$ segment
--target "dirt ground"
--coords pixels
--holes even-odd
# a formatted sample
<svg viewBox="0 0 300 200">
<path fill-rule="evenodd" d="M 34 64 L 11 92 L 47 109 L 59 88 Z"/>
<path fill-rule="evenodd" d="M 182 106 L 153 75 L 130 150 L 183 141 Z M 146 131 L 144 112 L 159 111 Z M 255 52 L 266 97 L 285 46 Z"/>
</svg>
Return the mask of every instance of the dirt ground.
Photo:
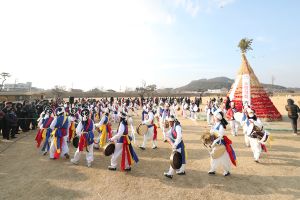
<svg viewBox="0 0 300 200">
<path fill-rule="evenodd" d="M 150 141 L 145 151 L 135 148 L 140 160 L 138 164 L 134 165 L 131 172 L 111 171 L 106 169 L 110 162 L 110 157 L 106 157 L 98 149 L 94 153 L 95 160 L 91 168 L 86 167 L 85 156 L 82 155 L 80 164 L 76 166 L 71 164 L 69 160 L 62 159 L 54 161 L 43 155 L 36 149 L 34 139 L 36 132 L 31 132 L 27 134 L 21 133 L 16 141 L 7 143 L 0 140 L 0 199 L 98 199 L 130 199 L 134 200 L 147 199 L 247 199 L 282 199 L 286 200 L 293 199 L 300 199 L 300 136 L 294 136 L 290 133 L 272 131 L 274 140 L 268 153 L 262 155 L 261 163 L 254 163 L 250 149 L 244 146 L 243 136 L 233 137 L 229 135 L 229 129 L 226 134 L 233 140 L 233 146 L 237 154 L 238 166 L 232 168 L 232 175 L 224 178 L 220 168 L 216 176 L 210 176 L 206 173 L 210 167 L 210 161 L 207 150 L 203 148 L 199 140 L 201 134 L 209 129 L 204 121 L 193 121 L 180 118 L 183 128 L 183 137 L 186 145 L 188 156 L 186 172 L 186 176 L 176 176 L 171 180 L 163 176 L 163 172 L 169 168 L 169 157 L 172 150 L 167 143 L 163 143 L 160 130 L 159 135 L 158 150 L 152 150 Z M 71 147 L 70 154 L 73 158 L 75 148 Z M 141 143 L 142 138 L 138 136 L 137 144 Z M 138 118 L 135 118 L 135 124 L 138 124 Z"/>
</svg>

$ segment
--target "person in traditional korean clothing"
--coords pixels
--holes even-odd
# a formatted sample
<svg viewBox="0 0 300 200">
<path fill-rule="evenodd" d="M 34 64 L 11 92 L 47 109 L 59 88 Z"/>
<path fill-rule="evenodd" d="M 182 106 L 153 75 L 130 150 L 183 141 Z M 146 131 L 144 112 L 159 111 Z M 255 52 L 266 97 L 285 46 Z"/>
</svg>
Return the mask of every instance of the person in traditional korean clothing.
<svg viewBox="0 0 300 200">
<path fill-rule="evenodd" d="M 135 161 L 135 163 L 138 163 L 139 159 L 135 152 L 131 143 L 131 138 L 128 134 L 128 125 L 126 117 L 127 117 L 127 113 L 123 112 L 119 113 L 120 120 L 117 132 L 118 133 L 108 140 L 115 143 L 115 149 L 111 159 L 111 165 L 107 167 L 109 168 L 107 169 L 115 171 L 117 167 L 117 160 L 120 155 L 121 155 L 121 170 L 124 171 L 131 171 L 131 167 Z"/>
<path fill-rule="evenodd" d="M 93 154 L 94 134 L 94 123 L 92 119 L 90 117 L 90 111 L 87 109 L 83 109 L 81 112 L 82 120 L 78 125 L 76 129 L 76 133 L 79 138 L 79 142 L 78 147 L 74 155 L 74 158 L 70 160 L 72 163 L 77 165 L 79 162 L 81 154 L 84 150 L 86 153 L 86 158 L 87 166 L 91 168 L 92 163 L 94 160 Z"/>
</svg>

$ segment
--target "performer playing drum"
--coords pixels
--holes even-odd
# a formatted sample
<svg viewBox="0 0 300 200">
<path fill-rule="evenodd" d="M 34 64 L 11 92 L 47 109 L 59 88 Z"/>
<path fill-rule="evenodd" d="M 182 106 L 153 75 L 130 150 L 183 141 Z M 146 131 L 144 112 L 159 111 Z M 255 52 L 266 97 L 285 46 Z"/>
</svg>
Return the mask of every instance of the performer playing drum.
<svg viewBox="0 0 300 200">
<path fill-rule="evenodd" d="M 90 167 L 93 161 L 94 160 L 93 155 L 94 131 L 94 121 L 89 118 L 90 114 L 89 110 L 84 108 L 81 112 L 82 120 L 78 125 L 76 129 L 76 133 L 79 138 L 79 142 L 78 147 L 74 155 L 74 158 L 70 160 L 72 163 L 77 165 L 80 159 L 81 152 L 85 150 L 86 152 L 86 156 L 87 166 Z"/>
<path fill-rule="evenodd" d="M 207 106 L 206 104 L 205 109 L 207 120 L 207 125 L 210 126 L 211 126 L 212 122 L 213 110 L 213 105 L 211 104 L 214 104 L 210 101 L 207 101 Z"/>
<path fill-rule="evenodd" d="M 51 107 L 47 106 L 46 106 L 43 111 L 39 120 L 38 127 L 39 125 L 39 130 L 37 134 L 35 139 L 37 142 L 37 147 L 39 148 L 42 143 L 42 147 L 41 150 L 43 153 L 43 155 L 46 155 L 50 148 L 50 143 L 51 129 L 49 128 L 54 118 L 53 117 L 52 111 Z"/>
<path fill-rule="evenodd" d="M 185 175 L 186 155 L 185 147 L 184 143 L 182 139 L 182 129 L 179 121 L 172 115 L 166 120 L 168 120 L 170 124 L 170 128 L 168 132 L 167 133 L 167 139 L 171 146 L 172 146 L 172 150 L 175 151 L 179 152 L 181 155 L 182 160 L 181 161 L 182 165 L 181 165 L 180 169 L 176 170 L 176 174 L 181 175 Z M 173 178 L 173 177 L 175 170 L 170 164 L 169 171 L 164 173 L 165 176 L 169 178 Z"/>
<path fill-rule="evenodd" d="M 227 111 L 226 116 L 230 123 L 231 129 L 231 133 L 233 136 L 237 136 L 238 134 L 238 123 L 234 117 L 234 115 L 237 111 L 236 112 L 235 104 L 234 102 L 230 102 L 230 107 Z"/>
<path fill-rule="evenodd" d="M 76 130 L 76 129 L 78 122 L 78 118 L 76 116 L 77 110 L 76 108 L 72 108 L 70 112 L 70 115 L 68 116 L 70 124 L 69 127 L 69 132 L 68 141 L 70 144 L 75 136 Z"/>
<path fill-rule="evenodd" d="M 50 126 L 51 131 L 54 131 L 51 133 L 53 136 L 53 138 L 51 142 L 50 149 L 50 158 L 53 159 L 58 159 L 59 157 L 63 157 L 65 156 L 68 160 L 69 158 L 69 149 L 67 144 L 68 136 L 69 121 L 67 116 L 65 115 L 65 111 L 63 107 L 58 107 L 55 112 L 56 116 L 53 120 Z"/>
<path fill-rule="evenodd" d="M 107 168 L 110 170 L 116 170 L 117 164 L 117 160 L 120 155 L 122 155 L 121 164 L 121 170 L 124 171 L 131 171 L 131 165 L 133 164 L 133 160 L 136 164 L 138 162 L 138 158 L 131 144 L 131 138 L 128 134 L 128 124 L 126 119 L 127 113 L 123 112 L 121 112 L 120 114 L 119 112 L 120 121 L 118 130 L 116 135 L 109 139 L 110 142 L 114 142 L 115 144 L 115 149 L 111 159 L 111 165 Z"/>
<path fill-rule="evenodd" d="M 190 117 L 192 120 L 196 120 L 197 118 L 198 106 L 194 103 L 196 102 L 192 101 L 192 105 L 190 107 Z"/>
<path fill-rule="evenodd" d="M 248 108 L 247 111 L 247 118 L 246 120 L 247 130 L 246 134 L 249 140 L 250 146 L 253 153 L 254 161 L 258 163 L 259 161 L 260 155 L 262 152 L 263 149 L 266 153 L 267 152 L 267 148 L 266 148 L 265 144 L 269 137 L 269 133 L 267 131 L 263 130 L 263 125 L 260 119 L 257 117 L 252 109 Z"/>
<path fill-rule="evenodd" d="M 167 140 L 166 136 L 166 132 L 165 127 L 166 129 L 166 122 L 168 117 L 169 119 L 170 115 L 170 108 L 169 108 L 170 106 L 167 102 L 165 105 L 165 109 L 163 110 L 162 115 L 160 121 L 161 125 L 160 123 L 160 127 L 162 128 L 163 138 L 165 143 Z"/>
<path fill-rule="evenodd" d="M 147 107 L 146 112 L 149 113 L 145 116 L 145 120 L 141 123 L 148 126 L 148 130 L 146 134 L 144 136 L 143 144 L 140 146 L 139 147 L 140 149 L 145 150 L 147 140 L 151 138 L 152 138 L 153 143 L 152 145 L 152 149 L 157 149 L 157 132 L 154 131 L 156 131 L 154 121 L 153 123 L 154 117 L 154 115 L 152 110 L 152 106 L 148 104 Z"/>
<path fill-rule="evenodd" d="M 220 110 L 216 110 L 213 114 L 215 123 L 211 130 L 210 131 L 211 135 L 215 137 L 214 141 L 212 143 L 211 147 L 213 148 L 217 146 L 218 145 L 224 145 L 226 149 L 226 151 L 220 157 L 216 158 L 211 157 L 211 168 L 208 173 L 209 174 L 214 176 L 215 172 L 219 165 L 223 166 L 224 171 L 223 175 L 226 176 L 230 175 L 231 165 L 231 163 L 236 166 L 236 158 L 235 153 L 231 145 L 232 144 L 231 140 L 229 140 L 225 134 L 226 125 L 228 124 L 223 115 L 224 115 L 222 111 Z"/>
<path fill-rule="evenodd" d="M 212 143 L 217 139 L 215 135 L 210 135 L 209 131 L 208 133 L 203 134 L 201 137 L 202 143 L 204 144 L 205 148 L 207 148 L 211 157 L 214 159 L 216 159 L 222 156 L 226 150 L 224 145 L 220 144 L 212 146 Z"/>
<path fill-rule="evenodd" d="M 187 115 L 188 105 L 185 101 L 185 99 L 183 99 L 182 106 L 182 116 L 185 118 L 187 118 Z"/>
<path fill-rule="evenodd" d="M 100 132 L 96 139 L 95 138 L 94 147 L 95 149 L 99 149 L 99 147 L 103 148 L 106 144 L 108 141 L 112 136 L 111 126 L 109 122 L 109 110 L 107 107 L 105 110 L 104 108 L 104 113 L 105 113 L 98 124 L 94 125 L 100 130 Z"/>
</svg>

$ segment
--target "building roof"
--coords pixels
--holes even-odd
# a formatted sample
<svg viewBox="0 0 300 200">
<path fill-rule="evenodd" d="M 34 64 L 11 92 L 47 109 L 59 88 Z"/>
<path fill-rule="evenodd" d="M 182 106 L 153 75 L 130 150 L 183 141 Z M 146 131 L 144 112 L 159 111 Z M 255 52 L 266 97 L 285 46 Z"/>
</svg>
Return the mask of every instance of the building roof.
<svg viewBox="0 0 300 200">
<path fill-rule="evenodd" d="M 13 91 L 1 91 L 0 94 L 0 96 L 28 96 L 37 95 L 44 94 L 44 92 L 29 92 Z"/>
</svg>

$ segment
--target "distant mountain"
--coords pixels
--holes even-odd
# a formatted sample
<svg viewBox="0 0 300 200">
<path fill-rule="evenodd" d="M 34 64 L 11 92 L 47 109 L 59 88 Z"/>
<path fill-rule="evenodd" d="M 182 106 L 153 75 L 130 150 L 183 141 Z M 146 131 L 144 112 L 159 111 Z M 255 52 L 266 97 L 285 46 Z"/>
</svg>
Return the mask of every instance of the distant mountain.
<svg viewBox="0 0 300 200">
<path fill-rule="evenodd" d="M 208 90 L 209 89 L 220 89 L 225 88 L 229 90 L 234 82 L 234 80 L 226 77 L 215 77 L 217 78 L 205 79 L 193 80 L 188 84 L 184 86 L 174 89 L 176 91 L 201 91 L 203 92 Z M 276 85 L 266 84 L 262 84 L 265 89 L 268 90 L 287 90 L 287 88 L 282 86 Z"/>
<path fill-rule="evenodd" d="M 177 88 L 174 90 L 181 91 L 206 91 L 209 89 L 219 89 L 224 88 L 229 89 L 233 83 L 235 81 L 226 77 L 215 77 L 217 78 L 207 79 L 201 79 L 192 81 L 188 84 L 184 86 Z"/>
</svg>

